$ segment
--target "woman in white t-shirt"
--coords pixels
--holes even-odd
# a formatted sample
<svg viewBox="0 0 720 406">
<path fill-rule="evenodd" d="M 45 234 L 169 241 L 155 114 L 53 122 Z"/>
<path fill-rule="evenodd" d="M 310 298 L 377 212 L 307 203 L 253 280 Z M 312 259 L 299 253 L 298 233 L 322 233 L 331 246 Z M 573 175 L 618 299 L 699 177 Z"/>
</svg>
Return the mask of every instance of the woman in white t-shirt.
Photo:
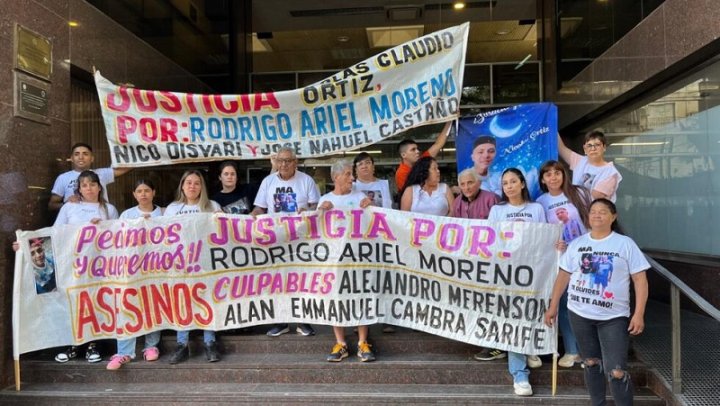
<svg viewBox="0 0 720 406">
<path fill-rule="evenodd" d="M 135 182 L 135 186 L 133 190 L 133 195 L 138 204 L 131 208 L 126 210 L 120 215 L 120 219 L 130 220 L 133 219 L 157 217 L 162 216 L 162 209 L 154 204 L 155 188 L 154 184 L 148 179 L 140 179 Z M 117 354 L 113 355 L 109 363 L 106 368 L 109 370 L 116 370 L 121 368 L 125 364 L 130 362 L 135 356 L 136 338 L 117 339 Z M 145 343 L 143 353 L 143 357 L 147 362 L 156 361 L 159 357 L 159 351 L 158 346 L 161 336 L 161 331 L 155 331 L 145 335 Z"/>
<path fill-rule="evenodd" d="M 544 194 L 537 198 L 537 202 L 543 206 L 548 223 L 563 225 L 562 239 L 568 244 L 576 238 L 586 233 L 588 211 L 591 200 L 588 190 L 580 186 L 572 185 L 568 170 L 564 164 L 558 161 L 552 160 L 544 163 L 540 169 L 540 187 Z M 558 319 L 560 331 L 563 339 L 565 354 L 558 361 L 559 366 L 569 368 L 579 361 L 577 343 L 570 325 L 567 309 L 567 293 L 561 297 Z"/>
<path fill-rule="evenodd" d="M 355 190 L 362 192 L 371 199 L 373 205 L 379 207 L 392 208 L 392 199 L 390 194 L 389 183 L 387 179 L 376 179 L 375 172 L 374 159 L 368 152 L 362 152 L 357 155 L 353 161 L 353 174 L 356 180 L 353 184 Z"/>
<path fill-rule="evenodd" d="M 440 171 L 436 160 L 431 157 L 421 157 L 413 166 L 406 182 L 406 186 L 401 199 L 401 210 L 433 215 L 444 216 L 448 216 L 453 200 L 453 196 L 449 187 L 444 183 L 440 183 Z"/>
<path fill-rule="evenodd" d="M 540 204 L 532 202 L 529 193 L 526 180 L 522 172 L 516 168 L 509 168 L 503 171 L 501 178 L 502 188 L 501 202 L 491 207 L 488 219 L 490 221 L 509 221 L 546 223 L 545 212 Z M 532 388 L 529 382 L 529 371 L 528 366 L 535 368 L 540 367 L 542 363 L 539 357 L 535 355 L 530 356 L 510 351 L 508 355 L 508 370 L 513 377 L 515 394 L 522 396 L 532 396 Z M 479 360 L 486 360 L 503 358 L 504 354 L 496 350 L 486 348 L 474 356 Z"/>
<path fill-rule="evenodd" d="M 346 160 L 342 160 L 335 163 L 331 168 L 331 175 L 334 185 L 334 190 L 322 196 L 318 203 L 318 210 L 330 210 L 334 208 L 342 209 L 351 208 L 366 208 L 372 204 L 372 200 L 362 192 L 353 190 L 353 164 Z M 340 362 L 349 355 L 347 345 L 345 338 L 345 329 L 341 326 L 333 326 L 333 331 L 336 341 L 331 352 L 326 359 L 330 362 Z M 357 355 L 360 361 L 365 362 L 374 361 L 375 357 L 367 341 L 369 327 L 366 325 L 362 326 L 358 326 L 358 338 Z"/>
<path fill-rule="evenodd" d="M 222 210 L 219 204 L 209 199 L 207 190 L 203 174 L 197 170 L 189 170 L 184 173 L 182 177 L 176 193 L 176 200 L 169 205 L 165 210 L 163 215 L 168 216 L 190 214 L 205 212 L 218 212 Z M 184 361 L 189 358 L 189 350 L 188 346 L 189 336 L 189 331 L 177 331 L 177 347 L 170 358 L 170 364 L 176 364 Z M 204 330 L 203 332 L 206 357 L 209 362 L 216 362 L 220 360 L 220 356 L 215 339 L 215 332 L 210 330 Z"/>
<path fill-rule="evenodd" d="M 633 385 L 627 372 L 627 363 L 629 343 L 629 335 L 640 335 L 644 328 L 644 315 L 648 294 L 646 271 L 650 266 L 643 254 L 631 238 L 618 233 L 616 205 L 607 199 L 597 199 L 590 205 L 589 218 L 590 232 L 574 240 L 560 260 L 560 269 L 554 287 L 550 306 L 545 315 L 545 323 L 551 327 L 558 312 L 559 299 L 567 290 L 570 322 L 578 342 L 580 354 L 585 366 L 585 381 L 593 404 L 604 404 L 606 393 L 606 378 L 610 384 L 612 394 L 616 405 L 633 405 Z M 631 279 L 635 294 L 635 307 L 631 317 L 630 300 L 630 285 Z"/>
<path fill-rule="evenodd" d="M 589 190 L 593 199 L 606 198 L 615 203 L 617 196 L 616 192 L 623 178 L 612 162 L 605 161 L 604 156 L 607 146 L 605 137 L 602 132 L 595 130 L 586 134 L 583 146 L 586 156 L 579 155 L 567 147 L 558 133 L 558 148 L 560 156 L 568 163 L 573 173 L 572 184 L 582 186 Z"/>
<path fill-rule="evenodd" d="M 80 197 L 80 201 L 75 203 L 69 202 L 62 206 L 53 226 L 73 224 L 97 223 L 103 220 L 118 219 L 118 213 L 115 207 L 111 204 L 105 201 L 103 187 L 99 177 L 96 173 L 90 170 L 85 170 L 78 176 L 75 194 Z M 77 347 L 71 346 L 66 350 L 56 355 L 55 359 L 57 362 L 64 363 L 77 356 Z M 102 360 L 101 356 L 97 350 L 95 343 L 90 342 L 86 351 L 86 360 L 91 363 L 98 362 Z"/>
</svg>

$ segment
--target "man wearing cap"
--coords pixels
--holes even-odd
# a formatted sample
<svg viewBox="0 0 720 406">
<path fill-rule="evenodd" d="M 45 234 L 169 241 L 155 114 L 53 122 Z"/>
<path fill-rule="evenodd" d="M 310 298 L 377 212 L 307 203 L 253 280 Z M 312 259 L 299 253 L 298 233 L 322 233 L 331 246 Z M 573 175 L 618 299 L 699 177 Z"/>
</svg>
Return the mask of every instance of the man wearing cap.
<svg viewBox="0 0 720 406">
<path fill-rule="evenodd" d="M 481 189 L 492 192 L 499 196 L 502 196 L 502 185 L 500 181 L 500 173 L 492 174 L 489 170 L 496 155 L 496 141 L 494 137 L 486 135 L 480 135 L 474 142 L 471 157 L 475 170 L 481 178 Z"/>
</svg>

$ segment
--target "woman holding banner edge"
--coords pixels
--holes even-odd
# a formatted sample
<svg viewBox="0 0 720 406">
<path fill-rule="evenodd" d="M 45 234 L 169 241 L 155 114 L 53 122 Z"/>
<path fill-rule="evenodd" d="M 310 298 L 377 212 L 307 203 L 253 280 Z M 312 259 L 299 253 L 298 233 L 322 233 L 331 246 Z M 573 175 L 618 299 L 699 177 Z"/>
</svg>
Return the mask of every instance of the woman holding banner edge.
<svg viewBox="0 0 720 406">
<path fill-rule="evenodd" d="M 558 161 L 551 160 L 546 162 L 541 166 L 539 175 L 540 179 L 540 187 L 544 194 L 538 197 L 537 202 L 541 204 L 545 210 L 546 216 L 549 223 L 563 225 L 562 239 L 568 244 L 576 238 L 587 232 L 589 206 L 591 199 L 589 191 L 582 186 L 572 185 L 570 176 L 566 165 Z M 571 329 L 567 308 L 567 292 L 560 298 L 559 309 L 559 327 L 563 340 L 565 353 L 557 362 L 559 366 L 566 368 L 573 367 L 575 363 L 579 361 L 577 341 Z"/>
<path fill-rule="evenodd" d="M 220 205 L 208 198 L 208 194 L 203 175 L 199 170 L 188 170 L 183 175 L 180 181 L 176 194 L 176 200 L 165 209 L 164 216 L 191 214 L 205 212 L 217 212 L 221 211 Z M 169 364 L 176 364 L 184 361 L 189 358 L 189 331 L 177 331 L 177 347 L 170 357 Z M 204 330 L 203 335 L 206 357 L 209 362 L 215 362 L 220 361 L 220 354 L 217 347 L 215 336 L 215 332 L 210 330 Z"/>
<path fill-rule="evenodd" d="M 119 219 L 132 219 L 157 217 L 162 216 L 163 211 L 160 207 L 155 205 L 153 201 L 155 194 L 155 186 L 150 180 L 142 179 L 138 179 L 133 190 L 133 196 L 139 204 L 122 212 Z M 113 355 L 106 368 L 109 370 L 118 370 L 125 364 L 130 362 L 135 358 L 136 338 L 117 339 L 117 354 Z M 145 335 L 145 343 L 143 351 L 143 358 L 149 362 L 156 361 L 159 357 L 159 351 L 158 347 L 161 337 L 161 331 L 155 331 Z"/>
<path fill-rule="evenodd" d="M 79 198 L 79 202 L 66 204 L 61 207 L 53 227 L 60 225 L 73 224 L 83 224 L 88 222 L 95 224 L 103 220 L 118 219 L 118 213 L 115 207 L 104 199 L 104 188 L 98 175 L 93 170 L 85 170 L 78 175 L 75 193 Z M 97 351 L 95 342 L 90 342 L 86 351 L 86 360 L 91 363 L 100 362 L 102 359 L 100 353 Z M 77 356 L 77 346 L 71 346 L 65 351 L 57 354 L 55 358 L 57 362 L 64 363 Z"/>
<path fill-rule="evenodd" d="M 633 240 L 619 233 L 616 205 L 609 200 L 602 198 L 591 202 L 589 214 L 590 232 L 574 240 L 560 260 L 559 269 L 549 308 L 545 313 L 544 322 L 552 327 L 558 312 L 560 298 L 569 286 L 571 293 L 568 303 L 570 323 L 577 338 L 580 354 L 583 359 L 585 381 L 593 405 L 605 405 L 606 387 L 608 381 L 616 405 L 633 405 L 633 386 L 627 371 L 627 363 L 629 344 L 629 335 L 640 335 L 644 329 L 644 315 L 648 294 L 646 271 L 651 267 Z M 591 269 L 597 269 L 601 262 L 609 261 L 612 265 L 613 273 L 607 289 L 602 293 L 593 289 L 583 289 L 589 279 L 596 274 L 583 272 L 583 262 L 589 256 L 593 257 Z M 635 307 L 631 317 L 630 300 L 630 282 L 634 287 Z"/>
<path fill-rule="evenodd" d="M 334 190 L 322 196 L 319 201 L 318 206 L 318 210 L 330 210 L 334 208 L 366 208 L 374 202 L 362 192 L 353 190 L 353 164 L 345 160 L 340 160 L 331 166 L 331 177 L 334 184 Z M 333 326 L 333 331 L 336 341 L 331 352 L 327 357 L 327 361 L 332 362 L 339 362 L 348 357 L 349 355 L 345 338 L 344 326 Z M 368 325 L 358 326 L 358 338 L 357 355 L 361 362 L 370 362 L 375 360 L 375 356 L 371 349 L 371 345 L 367 341 L 369 329 Z"/>
<path fill-rule="evenodd" d="M 497 222 L 510 221 L 545 223 L 546 219 L 543 207 L 539 204 L 531 201 L 525 177 L 518 168 L 509 168 L 503 171 L 501 178 L 502 184 L 502 191 L 501 202 L 491 208 L 488 220 Z M 515 394 L 521 396 L 531 396 L 533 392 L 529 380 L 529 371 L 528 366 L 535 368 L 540 367 L 542 363 L 539 357 L 535 355 L 528 356 L 520 353 L 508 351 L 508 371 L 513 377 L 513 385 Z M 561 240 L 556 243 L 556 248 L 562 252 L 565 248 L 565 244 Z"/>
</svg>

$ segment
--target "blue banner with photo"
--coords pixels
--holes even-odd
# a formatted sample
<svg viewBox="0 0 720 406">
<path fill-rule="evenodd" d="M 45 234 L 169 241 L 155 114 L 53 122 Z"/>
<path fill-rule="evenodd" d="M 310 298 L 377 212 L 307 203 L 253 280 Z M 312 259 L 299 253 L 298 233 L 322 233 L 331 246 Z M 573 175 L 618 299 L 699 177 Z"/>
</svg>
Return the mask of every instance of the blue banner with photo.
<svg viewBox="0 0 720 406">
<path fill-rule="evenodd" d="M 467 168 L 475 168 L 482 178 L 482 189 L 501 195 L 501 175 L 504 170 L 511 167 L 519 168 L 525 175 L 531 197 L 535 200 L 541 193 L 538 176 L 540 166 L 547 160 L 557 159 L 557 107 L 550 103 L 533 103 L 513 106 L 461 118 L 456 143 L 458 173 Z"/>
</svg>

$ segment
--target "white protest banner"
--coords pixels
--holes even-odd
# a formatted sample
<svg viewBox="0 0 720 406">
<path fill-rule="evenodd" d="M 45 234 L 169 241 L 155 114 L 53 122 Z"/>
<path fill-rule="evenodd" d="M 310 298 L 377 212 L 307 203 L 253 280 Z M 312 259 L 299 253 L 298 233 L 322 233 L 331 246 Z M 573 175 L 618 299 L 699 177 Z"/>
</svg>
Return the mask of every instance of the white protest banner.
<svg viewBox="0 0 720 406">
<path fill-rule="evenodd" d="M 561 230 L 558 225 L 514 222 L 502 223 L 431 216 L 376 208 L 253 217 L 223 214 L 202 214 L 145 219 L 108 221 L 98 224 L 64 226 L 17 234 L 24 253 L 39 235 L 52 242 L 57 290 L 38 289 L 43 261 L 23 255 L 14 307 L 19 315 L 14 325 L 19 353 L 103 338 L 126 338 L 161 329 L 187 330 L 196 328 L 222 330 L 282 322 L 352 326 L 379 323 L 402 326 L 473 344 L 531 354 L 545 354 L 555 352 L 555 332 L 542 323 L 556 273 L 558 256 L 554 246 Z"/>
<path fill-rule="evenodd" d="M 139 167 L 202 161 L 233 159 L 255 159 L 267 157 L 283 146 L 292 147 L 300 158 L 320 157 L 367 146 L 415 127 L 452 120 L 458 116 L 464 69 L 469 23 L 432 33 L 387 50 L 343 70 L 320 82 L 296 90 L 239 95 L 209 95 L 138 89 L 115 85 L 96 72 L 95 76 L 113 167 Z"/>
</svg>

